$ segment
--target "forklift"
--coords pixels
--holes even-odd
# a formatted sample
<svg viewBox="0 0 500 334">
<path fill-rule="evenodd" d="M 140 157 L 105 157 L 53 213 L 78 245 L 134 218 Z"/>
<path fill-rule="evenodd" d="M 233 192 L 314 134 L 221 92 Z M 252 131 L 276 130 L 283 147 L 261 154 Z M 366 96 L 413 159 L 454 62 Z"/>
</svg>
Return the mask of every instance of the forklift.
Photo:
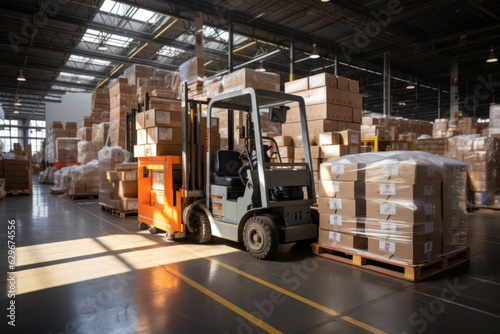
<svg viewBox="0 0 500 334">
<path fill-rule="evenodd" d="M 159 228 L 167 232 L 167 238 L 174 239 L 190 236 L 196 243 L 205 243 L 215 237 L 244 243 L 246 249 L 255 259 L 270 259 L 277 253 L 279 244 L 314 240 L 318 234 L 318 215 L 314 207 L 316 203 L 312 163 L 304 101 L 302 97 L 280 92 L 248 88 L 221 94 L 206 101 L 188 100 L 187 83 L 182 84 L 182 156 L 172 156 L 139 158 L 139 203 L 138 208 L 139 224 L 141 228 Z M 266 115 L 271 122 L 285 123 L 290 103 L 299 105 L 305 162 L 301 163 L 282 162 L 277 142 L 271 137 L 262 136 L 261 115 Z M 246 124 L 239 127 L 239 135 L 244 147 L 241 152 L 231 149 L 234 142 L 233 122 L 228 122 L 228 149 L 221 149 L 212 145 L 211 123 L 215 108 L 227 110 L 229 120 L 234 119 L 234 113 L 239 112 L 245 116 Z M 151 208 L 147 194 L 151 191 L 152 177 L 155 170 L 163 173 L 164 190 L 162 207 Z M 202 110 L 206 108 L 206 118 L 202 117 Z"/>
</svg>

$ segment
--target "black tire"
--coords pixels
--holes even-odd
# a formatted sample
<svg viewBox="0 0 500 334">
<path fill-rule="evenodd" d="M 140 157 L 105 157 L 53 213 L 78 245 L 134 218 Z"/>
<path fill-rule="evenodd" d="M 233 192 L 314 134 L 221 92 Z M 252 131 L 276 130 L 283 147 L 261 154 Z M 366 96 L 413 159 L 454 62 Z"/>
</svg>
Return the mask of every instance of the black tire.
<svg viewBox="0 0 500 334">
<path fill-rule="evenodd" d="M 144 224 L 146 223 L 139 222 L 138 225 L 139 229 L 143 230 L 147 230 L 149 228 L 148 225 Z"/>
<path fill-rule="evenodd" d="M 192 239 L 196 242 L 201 244 L 206 243 L 210 241 L 212 237 L 211 232 L 210 223 L 208 218 L 204 212 L 195 210 L 191 216 L 190 223 L 193 233 L 191 233 Z"/>
<path fill-rule="evenodd" d="M 279 237 L 274 228 L 274 224 L 271 218 L 263 216 L 255 216 L 248 219 L 244 226 L 243 235 L 243 239 L 246 250 L 256 259 L 270 259 L 276 254 L 279 244 Z"/>
</svg>

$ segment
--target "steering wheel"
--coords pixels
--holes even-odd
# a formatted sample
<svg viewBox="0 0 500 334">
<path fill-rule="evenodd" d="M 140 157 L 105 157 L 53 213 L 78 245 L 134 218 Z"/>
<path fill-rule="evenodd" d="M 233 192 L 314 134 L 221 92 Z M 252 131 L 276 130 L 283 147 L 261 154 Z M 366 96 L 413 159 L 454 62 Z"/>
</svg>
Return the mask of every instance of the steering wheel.
<svg viewBox="0 0 500 334">
<path fill-rule="evenodd" d="M 238 174 L 241 180 L 245 186 L 248 181 L 247 172 L 248 168 L 253 170 L 256 166 L 257 162 L 257 155 L 253 155 L 250 160 L 248 156 L 249 152 L 247 142 L 247 140 L 245 140 L 245 150 L 241 152 L 239 158 L 242 160 L 244 160 L 249 161 L 240 167 Z M 264 154 L 267 156 L 267 152 L 272 148 L 272 145 L 263 145 Z"/>
</svg>

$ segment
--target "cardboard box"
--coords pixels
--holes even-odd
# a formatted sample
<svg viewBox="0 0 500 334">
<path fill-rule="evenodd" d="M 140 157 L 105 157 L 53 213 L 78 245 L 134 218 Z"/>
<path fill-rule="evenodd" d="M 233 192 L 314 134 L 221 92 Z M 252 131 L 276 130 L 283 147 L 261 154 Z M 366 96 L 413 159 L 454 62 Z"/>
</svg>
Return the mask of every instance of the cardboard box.
<svg viewBox="0 0 500 334">
<path fill-rule="evenodd" d="M 364 223 L 362 218 L 343 216 L 338 214 L 330 213 L 320 213 L 320 229 L 331 231 L 337 231 L 354 235 L 360 233 L 364 233 Z"/>
<path fill-rule="evenodd" d="M 148 144 L 148 132 L 146 128 L 141 128 L 143 129 L 138 129 L 136 132 L 136 139 L 137 145 L 144 145 Z"/>
<path fill-rule="evenodd" d="M 145 152 L 145 147 L 148 145 L 134 145 L 133 154 L 133 155 L 135 158 L 142 157 L 146 157 Z"/>
<path fill-rule="evenodd" d="M 359 93 L 359 82 L 356 80 L 349 79 L 348 82 L 348 87 L 349 91 L 356 93 Z"/>
<path fill-rule="evenodd" d="M 318 208 L 320 213 L 329 214 L 336 214 L 347 217 L 365 217 L 366 211 L 366 205 L 364 200 L 360 200 L 339 198 L 332 198 L 319 196 L 318 201 Z"/>
<path fill-rule="evenodd" d="M 304 91 L 309 89 L 309 79 L 310 78 L 306 77 L 305 78 L 293 80 L 294 81 L 285 82 L 285 92 L 288 93 L 292 93 L 297 92 Z"/>
<path fill-rule="evenodd" d="M 114 188 L 116 193 L 120 198 L 133 197 L 137 198 L 138 194 L 138 185 L 137 181 L 114 181 Z"/>
<path fill-rule="evenodd" d="M 311 105 L 328 103 L 337 104 L 342 104 L 341 92 L 339 89 L 328 87 L 320 87 L 300 92 L 296 92 L 293 94 L 298 95 L 303 97 L 306 105 Z"/>
<path fill-rule="evenodd" d="M 427 183 L 442 180 L 442 176 L 437 166 L 433 165 L 418 164 L 410 162 L 400 161 L 395 161 L 391 159 L 387 159 L 378 163 L 368 164 L 366 168 L 366 182 L 381 182 L 389 180 L 396 183 L 416 184 Z"/>
<path fill-rule="evenodd" d="M 320 146 L 329 145 L 334 145 L 341 144 L 341 137 L 340 133 L 336 132 L 327 132 L 319 134 L 319 144 Z"/>
<path fill-rule="evenodd" d="M 360 132 L 348 129 L 348 130 L 339 131 L 339 133 L 342 138 L 342 144 L 345 145 L 360 145 L 361 143 L 361 136 Z"/>
<path fill-rule="evenodd" d="M 362 118 L 363 112 L 361 108 L 352 108 L 352 122 L 354 123 L 361 124 L 362 120 Z M 358 131 L 360 131 L 359 129 Z"/>
<path fill-rule="evenodd" d="M 130 171 L 117 171 L 116 173 L 119 180 L 124 181 L 137 181 L 137 170 L 132 170 Z M 129 197 L 131 197 L 130 195 Z"/>
<path fill-rule="evenodd" d="M 315 75 L 311 76 L 308 78 L 309 82 L 309 89 L 310 89 L 327 86 L 333 88 L 337 88 L 337 78 L 335 75 L 328 73 L 322 73 Z"/>
<path fill-rule="evenodd" d="M 153 127 L 151 128 L 147 128 L 147 144 L 157 144 L 182 145 L 182 128 L 158 127 Z"/>
<path fill-rule="evenodd" d="M 148 157 L 151 156 L 174 155 L 181 155 L 182 153 L 182 145 L 157 144 L 149 144 L 147 145 L 143 145 L 144 147 L 144 156 Z"/>
<path fill-rule="evenodd" d="M 204 62 L 203 58 L 194 57 L 182 63 L 179 67 L 180 81 L 185 81 L 189 84 L 197 82 L 202 82 L 204 77 Z"/>
<path fill-rule="evenodd" d="M 117 172 L 115 171 L 106 171 L 106 180 L 111 181 L 120 181 L 120 177 L 119 177 Z"/>
<path fill-rule="evenodd" d="M 343 164 L 331 162 L 323 162 L 320 167 L 320 179 L 325 180 L 348 181 L 363 181 L 365 178 L 365 165 L 353 163 Z"/>
<path fill-rule="evenodd" d="M 409 201 L 432 202 L 441 202 L 441 183 L 437 182 L 426 184 L 409 184 L 386 182 L 379 183 L 375 182 L 366 182 L 366 198 L 370 200 L 386 200 Z"/>
<path fill-rule="evenodd" d="M 141 129 L 143 129 L 145 126 L 145 112 L 139 112 L 141 113 L 136 113 L 135 120 L 135 122 L 136 130 Z"/>
<path fill-rule="evenodd" d="M 159 126 L 172 127 L 180 128 L 182 125 L 182 113 L 176 111 L 172 111 L 157 109 L 151 109 L 146 111 L 145 110 L 144 121 L 145 127 L 147 128 Z"/>
<path fill-rule="evenodd" d="M 293 146 L 293 141 L 291 136 L 277 136 L 273 137 L 276 142 L 276 144 L 279 146 L 277 147 L 286 146 Z"/>
<path fill-rule="evenodd" d="M 338 89 L 348 91 L 349 89 L 349 79 L 345 77 L 339 76 L 337 76 L 337 87 Z"/>
<path fill-rule="evenodd" d="M 366 200 L 366 217 L 370 219 L 374 219 L 397 222 L 402 222 L 410 224 L 432 221 L 436 224 L 442 224 L 441 209 L 441 203 L 437 202 L 405 201 L 390 201 L 370 200 Z"/>
<path fill-rule="evenodd" d="M 318 240 L 319 244 L 324 245 L 330 247 L 335 247 L 351 249 L 367 249 L 367 238 L 344 233 L 331 231 L 320 229 L 319 231 Z"/>
<path fill-rule="evenodd" d="M 436 238 L 423 242 L 409 243 L 405 243 L 389 241 L 372 238 L 368 238 L 368 252 L 377 255 L 381 256 L 389 260 L 399 261 L 410 264 L 418 264 L 431 259 L 439 255 L 441 251 L 441 238 Z"/>
<path fill-rule="evenodd" d="M 318 135 L 322 133 L 327 132 L 336 131 L 337 129 L 337 121 L 325 119 L 321 120 L 318 120 L 308 121 L 308 129 L 309 135 Z"/>
<path fill-rule="evenodd" d="M 119 210 L 130 211 L 138 210 L 138 199 L 136 198 L 122 198 L 119 200 L 117 200 L 117 207 Z"/>
<path fill-rule="evenodd" d="M 326 197 L 333 197 L 349 199 L 364 199 L 365 195 L 365 183 L 361 181 L 339 181 L 323 180 L 319 180 L 319 196 Z"/>
<path fill-rule="evenodd" d="M 321 158 L 324 159 L 331 159 L 340 157 L 348 154 L 348 150 L 346 145 L 323 145 L 325 146 L 321 146 Z"/>
<path fill-rule="evenodd" d="M 435 238 L 440 238 L 442 234 L 441 228 L 442 228 L 441 224 L 430 221 L 413 224 L 409 224 L 402 222 L 373 220 L 371 219 L 366 219 L 364 225 L 364 232 L 366 236 L 390 241 L 410 243 L 426 241 Z"/>
<path fill-rule="evenodd" d="M 309 110 L 307 110 L 307 119 L 308 121 L 325 119 L 338 120 L 338 121 L 342 120 L 342 106 L 337 104 L 329 103 L 323 103 L 319 104 L 309 105 Z"/>
<path fill-rule="evenodd" d="M 294 147 L 292 146 L 283 146 L 279 147 L 279 153 L 282 159 L 283 158 L 294 158 Z"/>
</svg>

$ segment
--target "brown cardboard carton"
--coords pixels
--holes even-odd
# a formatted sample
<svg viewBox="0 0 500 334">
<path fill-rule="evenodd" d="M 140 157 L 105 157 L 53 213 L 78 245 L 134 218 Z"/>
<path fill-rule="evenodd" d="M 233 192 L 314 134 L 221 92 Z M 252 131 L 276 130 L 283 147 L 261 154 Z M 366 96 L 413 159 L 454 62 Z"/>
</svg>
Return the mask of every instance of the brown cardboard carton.
<svg viewBox="0 0 500 334">
<path fill-rule="evenodd" d="M 336 104 L 330 103 L 322 103 L 320 104 L 316 104 L 308 106 L 309 110 L 306 110 L 307 118 L 308 121 L 317 120 L 327 119 L 336 120 L 342 120 L 342 115 L 341 106 Z"/>
<path fill-rule="evenodd" d="M 158 126 L 162 126 L 175 127 L 180 128 L 182 125 L 182 114 L 177 111 L 172 111 L 157 109 L 151 109 L 146 111 L 144 116 L 145 120 L 145 127 L 148 128 Z"/>
<path fill-rule="evenodd" d="M 321 158 L 324 159 L 331 159 L 340 157 L 348 154 L 347 146 L 345 145 L 323 145 L 325 146 L 321 146 Z"/>
<path fill-rule="evenodd" d="M 329 231 L 321 229 L 320 228 L 318 238 L 319 244 L 324 245 L 330 247 L 335 247 L 351 249 L 366 249 L 367 245 L 367 238 L 344 233 L 340 232 Z"/>
<path fill-rule="evenodd" d="M 121 198 L 129 197 L 133 197 L 137 198 L 138 192 L 138 185 L 137 181 L 115 181 L 114 187 L 116 191 L 118 196 Z"/>
<path fill-rule="evenodd" d="M 361 124 L 362 120 L 362 115 L 363 113 L 361 108 L 352 108 L 352 122 L 355 123 Z"/>
<path fill-rule="evenodd" d="M 442 225 L 441 210 L 441 201 L 433 202 L 411 201 L 394 201 L 372 200 L 366 200 L 366 217 L 370 219 L 375 219 L 388 221 L 401 222 L 409 224 L 419 223 L 433 221 L 437 224 Z"/>
<path fill-rule="evenodd" d="M 319 180 L 319 196 L 326 197 L 333 197 L 349 199 L 363 199 L 365 196 L 365 183 L 360 181 L 339 181 L 323 180 Z"/>
<path fill-rule="evenodd" d="M 390 180 L 390 182 L 413 184 L 427 183 L 434 180 L 439 181 L 443 178 L 437 166 L 433 165 L 419 164 L 401 161 L 395 162 L 389 159 L 387 159 L 379 163 L 369 164 L 366 169 L 366 182 L 381 182 Z"/>
<path fill-rule="evenodd" d="M 293 80 L 294 81 L 285 82 L 285 92 L 288 93 L 292 93 L 297 92 L 304 91 L 309 89 L 309 78 L 305 77 L 305 78 Z"/>
<path fill-rule="evenodd" d="M 149 156 L 175 155 L 181 155 L 182 151 L 182 145 L 154 144 L 147 144 L 149 145 L 144 145 L 144 156 L 148 157 Z"/>
<path fill-rule="evenodd" d="M 279 153 L 282 159 L 283 158 L 294 158 L 294 147 L 292 146 L 283 146 L 279 147 Z"/>
<path fill-rule="evenodd" d="M 337 88 L 337 78 L 335 75 L 327 73 L 322 73 L 315 75 L 311 76 L 308 78 L 309 82 L 309 89 L 310 89 L 327 86 L 333 88 Z"/>
<path fill-rule="evenodd" d="M 368 238 L 368 252 L 373 254 L 378 255 L 390 260 L 399 261 L 410 264 L 419 264 L 435 257 L 439 255 L 441 251 L 441 238 L 435 238 L 424 242 L 408 243 L 396 242 L 372 238 Z"/>
<path fill-rule="evenodd" d="M 345 145 L 360 145 L 361 143 L 361 136 L 360 132 L 348 129 L 348 130 L 339 131 L 340 136 L 341 134 L 342 140 L 342 144 Z"/>
<path fill-rule="evenodd" d="M 119 180 L 124 181 L 137 181 L 137 170 L 131 170 L 129 171 L 117 171 L 116 173 Z M 129 197 L 131 197 L 130 195 Z"/>
<path fill-rule="evenodd" d="M 387 221 L 377 220 L 367 218 L 364 223 L 364 232 L 366 236 L 391 241 L 407 243 L 419 242 L 441 237 L 441 225 L 432 221 L 424 222 L 413 224 L 408 224 L 404 222 Z"/>
<path fill-rule="evenodd" d="M 323 180 L 350 181 L 356 181 L 365 179 L 365 165 L 353 163 L 343 164 L 331 162 L 323 162 L 320 167 L 320 178 Z"/>
<path fill-rule="evenodd" d="M 432 203 L 441 201 L 441 183 L 437 182 L 425 184 L 409 184 L 386 182 L 376 183 L 378 182 L 366 182 L 366 198 L 370 200 L 380 200 L 403 201 L 415 201 L 430 202 Z"/>
<path fill-rule="evenodd" d="M 321 197 L 321 195 L 318 199 L 318 207 L 320 213 L 331 213 L 347 217 L 364 217 L 366 213 L 366 205 L 364 200 L 347 199 L 341 198 L 337 198 Z"/>
<path fill-rule="evenodd" d="M 275 140 L 278 147 L 285 146 L 293 146 L 293 141 L 291 136 L 275 136 L 274 139 Z"/>
<path fill-rule="evenodd" d="M 356 80 L 349 79 L 348 81 L 348 85 L 349 91 L 356 93 L 359 93 L 359 82 Z"/>
<path fill-rule="evenodd" d="M 146 128 L 141 128 L 143 129 L 138 129 L 136 132 L 136 139 L 137 145 L 144 145 L 148 143 L 148 132 Z"/>
<path fill-rule="evenodd" d="M 328 103 L 337 104 L 342 104 L 341 92 L 339 89 L 328 87 L 320 87 L 300 92 L 296 92 L 293 94 L 298 95 L 303 97 L 306 105 L 311 105 Z"/>
<path fill-rule="evenodd" d="M 339 231 L 345 233 L 353 234 L 364 233 L 364 224 L 360 218 L 354 217 L 343 216 L 338 214 L 330 213 L 320 213 L 320 229 L 331 231 Z"/>
<path fill-rule="evenodd" d="M 136 114 L 135 119 L 136 126 L 136 130 L 141 129 L 145 127 L 145 112 L 140 112 Z"/>
<path fill-rule="evenodd" d="M 157 144 L 182 145 L 182 128 L 158 127 L 153 127 L 151 128 L 147 128 L 147 144 Z"/>
<path fill-rule="evenodd" d="M 309 135 L 318 135 L 325 132 L 336 131 L 337 129 L 337 121 L 325 119 L 323 120 L 318 120 L 308 121 L 308 129 Z"/>
<path fill-rule="evenodd" d="M 326 132 L 319 134 L 319 144 L 320 146 L 341 144 L 341 137 L 340 133 L 336 132 Z"/>
<path fill-rule="evenodd" d="M 119 210 L 130 211 L 137 210 L 138 208 L 138 199 L 136 198 L 122 198 L 118 200 L 117 201 L 117 207 Z"/>
<path fill-rule="evenodd" d="M 133 156 L 137 158 L 138 157 L 145 157 L 145 147 L 148 145 L 134 145 L 134 149 Z"/>
</svg>

